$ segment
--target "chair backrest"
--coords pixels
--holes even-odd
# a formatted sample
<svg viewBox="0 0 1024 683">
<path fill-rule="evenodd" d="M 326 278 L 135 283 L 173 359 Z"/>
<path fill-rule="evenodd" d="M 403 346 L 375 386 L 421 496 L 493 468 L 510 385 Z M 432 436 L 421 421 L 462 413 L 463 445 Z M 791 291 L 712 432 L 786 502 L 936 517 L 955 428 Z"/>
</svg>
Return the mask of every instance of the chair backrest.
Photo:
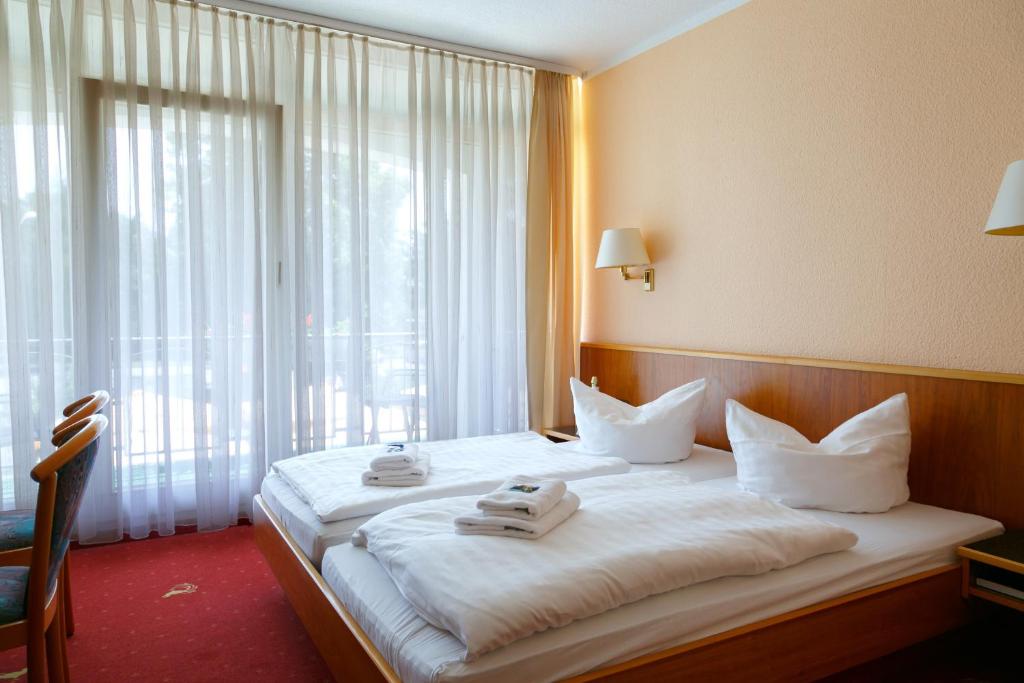
<svg viewBox="0 0 1024 683">
<path fill-rule="evenodd" d="M 76 423 L 89 416 L 100 413 L 107 405 L 110 400 L 108 392 L 102 390 L 98 390 L 80 398 L 66 406 L 63 410 L 63 415 L 65 419 L 55 426 L 52 431 L 52 444 L 56 446 L 63 442 L 61 433 Z"/>
<path fill-rule="evenodd" d="M 89 477 L 95 461 L 99 438 L 108 425 L 107 417 L 101 415 L 91 415 L 61 431 L 61 442 L 56 450 L 32 469 L 31 476 L 39 483 L 32 557 L 29 580 L 28 609 L 44 609 L 47 599 L 55 589 L 61 563 L 69 546 L 72 531 Z"/>
</svg>

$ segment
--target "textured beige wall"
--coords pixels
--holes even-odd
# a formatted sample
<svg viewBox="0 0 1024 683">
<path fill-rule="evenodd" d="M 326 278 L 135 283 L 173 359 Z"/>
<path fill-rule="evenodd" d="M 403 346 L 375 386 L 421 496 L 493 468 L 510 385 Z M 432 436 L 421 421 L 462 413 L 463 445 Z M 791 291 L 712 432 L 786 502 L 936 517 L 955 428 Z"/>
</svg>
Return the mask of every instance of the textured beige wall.
<svg viewBox="0 0 1024 683">
<path fill-rule="evenodd" d="M 756 0 L 584 83 L 586 183 L 583 250 L 583 340 L 1015 372 L 1024 372 L 1024 238 L 986 236 L 981 232 L 1006 164 L 1024 156 L 1024 0 Z M 616 271 L 592 269 L 600 233 L 604 227 L 640 227 L 657 267 L 656 293 L 642 293 L 638 282 L 623 283 Z"/>
</svg>

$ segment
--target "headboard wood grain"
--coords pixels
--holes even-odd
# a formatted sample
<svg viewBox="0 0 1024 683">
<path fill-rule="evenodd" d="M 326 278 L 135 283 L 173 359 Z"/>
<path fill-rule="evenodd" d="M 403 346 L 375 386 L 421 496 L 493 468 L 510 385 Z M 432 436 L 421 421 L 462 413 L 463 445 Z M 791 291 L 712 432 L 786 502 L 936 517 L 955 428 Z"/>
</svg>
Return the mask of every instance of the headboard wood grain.
<svg viewBox="0 0 1024 683">
<path fill-rule="evenodd" d="M 908 393 L 913 441 L 909 478 L 912 500 L 998 519 L 1010 528 L 1024 528 L 1024 376 L 911 367 L 584 343 L 581 347 L 581 378 L 598 377 L 601 391 L 633 404 L 643 403 L 676 386 L 704 376 L 708 381 L 705 405 L 697 429 L 697 442 L 717 448 L 730 449 L 724 423 L 724 401 L 731 397 L 758 412 L 791 425 L 813 441 L 820 440 L 843 421 L 899 392 Z"/>
</svg>

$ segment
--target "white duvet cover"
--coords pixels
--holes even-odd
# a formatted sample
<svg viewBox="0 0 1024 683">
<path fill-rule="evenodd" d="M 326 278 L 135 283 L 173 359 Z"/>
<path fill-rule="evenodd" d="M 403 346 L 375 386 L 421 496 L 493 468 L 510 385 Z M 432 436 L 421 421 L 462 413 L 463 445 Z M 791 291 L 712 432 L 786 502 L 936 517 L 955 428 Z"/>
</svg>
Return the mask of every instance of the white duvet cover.
<svg viewBox="0 0 1024 683">
<path fill-rule="evenodd" d="M 274 463 L 273 468 L 313 510 L 323 523 L 376 514 L 400 505 L 437 498 L 487 493 L 509 478 L 520 475 L 569 480 L 627 472 L 631 466 L 623 459 L 582 454 L 559 448 L 545 438 L 533 432 L 419 443 L 420 452 L 429 454 L 431 463 L 426 484 L 410 487 L 363 486 L 362 475 L 372 458 L 380 454 L 380 446 L 352 447 L 297 456 Z"/>
<path fill-rule="evenodd" d="M 624 474 L 574 482 L 568 487 L 579 495 L 583 504 L 571 518 L 539 540 L 455 535 L 452 518 L 473 508 L 475 497 L 434 500 L 393 509 L 370 520 L 356 531 L 352 543 L 368 548 L 407 600 L 426 621 L 453 634 L 466 646 L 463 662 L 539 631 L 561 626 L 654 595 L 724 576 L 752 575 L 790 566 L 817 555 L 849 549 L 858 541 L 855 533 L 752 494 L 690 483 L 686 477 L 662 472 Z"/>
</svg>

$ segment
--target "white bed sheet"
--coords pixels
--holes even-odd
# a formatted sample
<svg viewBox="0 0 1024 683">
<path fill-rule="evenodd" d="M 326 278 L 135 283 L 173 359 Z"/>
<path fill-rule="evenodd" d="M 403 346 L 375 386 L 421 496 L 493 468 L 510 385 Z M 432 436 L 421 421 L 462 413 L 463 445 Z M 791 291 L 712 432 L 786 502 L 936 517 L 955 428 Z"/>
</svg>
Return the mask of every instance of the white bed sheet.
<svg viewBox="0 0 1024 683">
<path fill-rule="evenodd" d="M 348 545 L 332 547 L 324 557 L 322 572 L 328 583 L 406 683 L 430 681 L 490 682 L 541 681 L 555 680 L 678 645 L 796 609 L 953 562 L 957 545 L 997 534 L 1003 527 L 993 520 L 910 502 L 882 514 L 853 514 L 807 510 L 813 516 L 848 528 L 860 536 L 858 544 L 851 550 L 815 558 L 794 567 L 754 577 L 726 577 L 653 597 L 520 640 L 468 663 L 459 662 L 464 647 L 452 634 L 429 625 L 410 607 L 370 552 Z M 715 485 L 736 487 L 735 478 L 716 480 Z"/>
<path fill-rule="evenodd" d="M 373 456 L 380 453 L 380 446 L 359 446 L 315 452 L 280 460 L 271 469 L 290 484 L 298 496 L 307 502 L 323 522 L 339 521 L 374 514 L 412 502 L 489 492 L 509 478 L 521 474 L 569 480 L 629 472 L 630 464 L 621 458 L 600 456 L 585 452 L 560 450 L 546 438 L 534 432 L 513 433 L 423 442 L 419 444 L 420 454 L 430 456 L 430 473 L 422 485 L 393 487 L 364 485 L 361 480 Z"/>
<path fill-rule="evenodd" d="M 311 507 L 297 495 L 288 483 L 280 476 L 272 472 L 265 477 L 261 487 L 261 494 L 270 509 L 274 511 L 309 559 L 319 568 L 326 550 L 332 546 L 349 542 L 353 532 L 371 516 L 366 516 L 326 523 L 321 522 Z M 730 452 L 697 445 L 688 459 L 674 463 L 647 465 L 633 465 L 631 471 L 677 471 L 686 475 L 694 482 L 733 476 L 736 472 L 734 460 Z M 585 453 L 575 445 L 579 442 L 565 442 L 557 447 Z"/>
</svg>

